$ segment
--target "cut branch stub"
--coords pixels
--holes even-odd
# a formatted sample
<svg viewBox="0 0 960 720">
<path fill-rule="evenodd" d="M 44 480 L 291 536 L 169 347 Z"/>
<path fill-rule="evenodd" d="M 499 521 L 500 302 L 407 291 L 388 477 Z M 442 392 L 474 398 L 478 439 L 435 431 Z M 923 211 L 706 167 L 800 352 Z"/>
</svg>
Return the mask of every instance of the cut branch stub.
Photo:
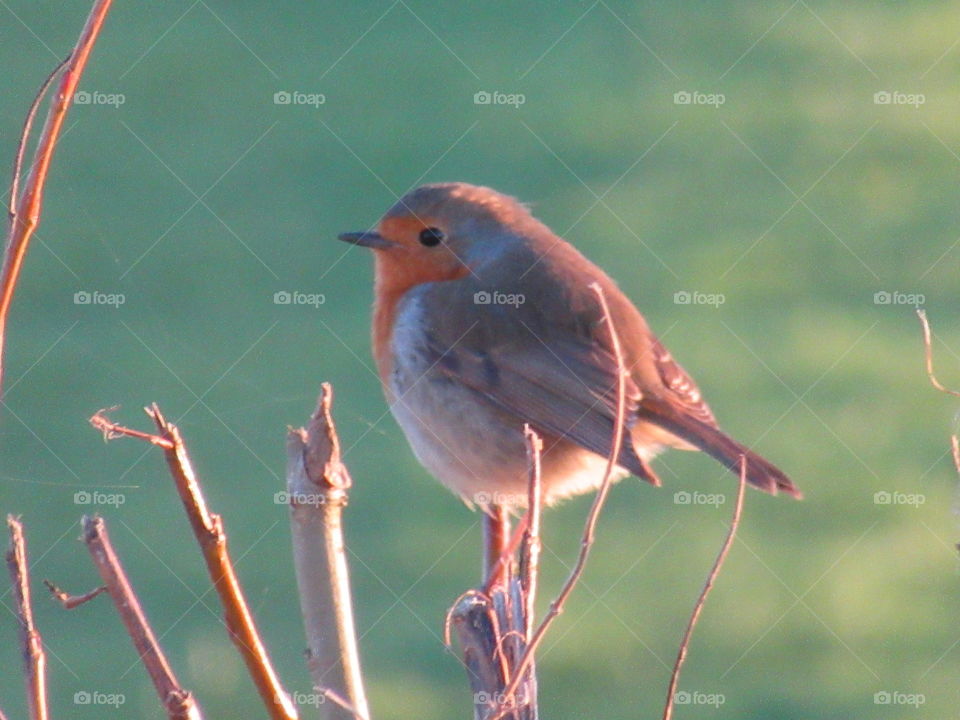
<svg viewBox="0 0 960 720">
<path fill-rule="evenodd" d="M 455 605 L 450 616 L 450 622 L 458 637 L 473 696 L 474 720 L 536 720 L 538 716 L 536 697 L 536 679 L 533 661 L 529 659 L 521 677 L 517 682 L 512 681 L 526 650 L 526 623 L 524 617 L 525 603 L 519 577 L 514 576 L 509 579 L 509 595 L 500 585 L 488 596 L 478 591 L 464 594 Z M 514 688 L 507 694 L 510 685 Z"/>
<path fill-rule="evenodd" d="M 352 480 L 347 469 L 341 461 L 340 444 L 332 416 L 333 391 L 329 383 L 324 383 L 317 407 L 312 416 L 306 435 L 306 444 L 305 461 L 308 478 L 319 487 L 347 490 L 352 486 Z"/>
<path fill-rule="evenodd" d="M 340 458 L 339 442 L 331 414 L 332 388 L 324 383 L 320 400 L 307 429 L 290 429 L 287 440 L 288 459 L 286 483 L 290 515 L 294 561 L 307 642 L 308 666 L 315 690 L 325 699 L 319 703 L 321 716 L 330 720 L 351 720 L 369 717 L 360 665 L 342 526 L 342 515 L 352 483 L 349 473 Z"/>
</svg>

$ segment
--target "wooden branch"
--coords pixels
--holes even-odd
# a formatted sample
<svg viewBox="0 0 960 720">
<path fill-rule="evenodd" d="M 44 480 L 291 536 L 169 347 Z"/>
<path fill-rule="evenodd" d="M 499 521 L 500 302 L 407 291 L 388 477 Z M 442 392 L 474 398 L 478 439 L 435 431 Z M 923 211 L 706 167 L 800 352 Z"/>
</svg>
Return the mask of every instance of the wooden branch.
<svg viewBox="0 0 960 720">
<path fill-rule="evenodd" d="M 324 383 L 318 405 L 307 429 L 290 429 L 287 439 L 286 501 L 289 505 L 295 567 L 308 648 L 308 666 L 315 688 L 337 702 L 321 704 L 322 717 L 332 720 L 350 720 L 370 717 L 361 674 L 342 526 L 342 512 L 347 503 L 352 480 L 340 457 L 340 445 L 331 412 L 333 394 L 330 384 Z"/>
<path fill-rule="evenodd" d="M 741 468 L 739 480 L 738 494 L 730 527 L 726 536 L 725 540 L 703 587 L 687 624 L 674 666 L 671 674 L 663 716 L 663 720 L 670 720 L 672 713 L 681 668 L 686 658 L 690 640 L 694 629 L 701 613 L 707 597 L 719 573 L 733 542 L 741 518 L 746 485 L 747 465 L 746 456 L 740 455 Z"/>
<path fill-rule="evenodd" d="M 207 566 L 208 572 L 224 609 L 224 620 L 230 637 L 242 658 L 270 717 L 274 720 L 297 720 L 297 711 L 290 698 L 280 683 L 260 638 L 232 564 L 227 547 L 227 539 L 220 516 L 209 512 L 189 457 L 177 427 L 166 420 L 157 405 L 153 405 L 144 411 L 154 420 L 160 435 L 152 435 L 121 426 L 106 419 L 101 411 L 91 418 L 91 425 L 102 431 L 109 431 L 107 437 L 130 436 L 152 443 L 163 449 L 170 472 Z"/>
<path fill-rule="evenodd" d="M 505 701 L 510 702 L 547 631 L 557 617 L 561 614 L 568 599 L 583 573 L 594 541 L 597 523 L 612 482 L 612 475 L 621 449 L 625 420 L 626 371 L 619 338 L 602 289 L 597 283 L 591 283 L 590 288 L 597 296 L 602 309 L 617 364 L 617 405 L 614 436 L 603 478 L 587 517 L 577 560 L 555 600 L 551 603 L 548 613 L 533 634 L 511 682 L 505 690 Z"/>
<path fill-rule="evenodd" d="M 449 613 L 449 625 L 456 631 L 473 696 L 474 720 L 538 720 L 536 678 L 533 664 L 528 664 L 522 675 L 515 675 L 527 648 L 525 611 L 526 605 L 520 578 L 513 574 L 506 585 L 495 586 L 489 594 L 476 590 L 463 593 Z M 521 679 L 510 695 L 506 695 L 506 689 L 513 681 L 515 676 Z"/>
<path fill-rule="evenodd" d="M 97 516 L 92 517 L 84 516 L 82 521 L 84 541 L 142 662 L 145 666 L 170 720 L 202 720 L 202 715 L 191 694 L 180 686 L 160 646 L 111 543 L 104 520 Z"/>
<path fill-rule="evenodd" d="M 26 686 L 27 706 L 30 720 L 47 720 L 48 714 L 45 670 L 46 662 L 42 639 L 34 624 L 29 583 L 29 567 L 27 561 L 26 544 L 21 521 L 12 515 L 7 515 L 7 522 L 10 538 L 9 550 L 6 555 L 6 561 L 11 578 L 16 613 L 18 620 L 24 677 Z"/>
<path fill-rule="evenodd" d="M 11 197 L 11 219 L 3 265 L 0 271 L 0 384 L 2 384 L 4 343 L 8 316 L 19 273 L 33 233 L 39 223 L 44 188 L 50 165 L 63 123 L 94 44 L 113 0 L 96 0 L 82 30 L 76 45 L 70 55 L 56 95 L 53 99 L 35 152 L 33 166 L 21 198 Z M 29 113 L 24 131 L 29 132 L 33 120 Z M 19 149 L 15 169 L 21 165 L 23 149 Z M 25 147 L 27 140 L 25 136 L 20 142 L 20 148 Z M 14 190 L 20 186 L 18 177 Z"/>
</svg>

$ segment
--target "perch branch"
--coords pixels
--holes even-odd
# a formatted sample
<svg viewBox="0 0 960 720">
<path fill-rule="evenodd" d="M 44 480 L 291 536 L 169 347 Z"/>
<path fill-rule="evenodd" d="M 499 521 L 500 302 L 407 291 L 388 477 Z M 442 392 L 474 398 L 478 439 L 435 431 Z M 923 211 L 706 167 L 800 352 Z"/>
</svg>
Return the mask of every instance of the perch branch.
<svg viewBox="0 0 960 720">
<path fill-rule="evenodd" d="M 207 566 L 208 572 L 224 609 L 224 620 L 230 637 L 245 663 L 249 673 L 272 720 L 296 720 L 297 712 L 290 698 L 281 685 L 260 638 L 232 564 L 227 547 L 227 539 L 220 516 L 209 512 L 191 462 L 177 427 L 165 419 L 156 403 L 145 410 L 157 426 L 160 435 L 152 435 L 121 426 L 106 419 L 101 410 L 91 418 L 91 424 L 111 437 L 130 436 L 149 442 L 162 448 L 172 477 Z"/>
<path fill-rule="evenodd" d="M 30 240 L 39 222 L 45 183 L 60 131 L 92 49 L 113 0 L 96 0 L 73 50 L 68 57 L 58 91 L 52 102 L 35 151 L 33 166 L 21 198 L 12 196 L 10 225 L 3 264 L 0 274 L 0 384 L 3 376 L 3 352 L 7 320 L 17 281 Z M 22 137 L 15 162 L 16 176 L 13 191 L 19 191 L 19 176 L 27 138 Z M 25 123 L 25 131 L 29 132 L 35 111 L 33 107 Z"/>
<path fill-rule="evenodd" d="M 547 614 L 532 635 L 514 676 L 504 693 L 504 701 L 510 702 L 547 631 L 553 622 L 562 612 L 566 602 L 583 573 L 594 541 L 597 523 L 611 485 L 613 469 L 620 454 L 625 422 L 625 390 L 626 372 L 619 338 L 611 316 L 603 290 L 597 283 L 591 283 L 590 288 L 597 296 L 609 334 L 617 365 L 617 401 L 614 437 L 603 478 L 587 517 L 577 560 L 556 598 L 551 604 Z"/>
<path fill-rule="evenodd" d="M 307 428 L 292 429 L 288 432 L 286 489 L 289 506 L 295 568 L 308 648 L 308 664 L 314 686 L 335 702 L 323 705 L 327 720 L 350 720 L 370 717 L 363 685 L 354 621 L 342 525 L 342 517 L 352 480 L 340 456 L 340 445 L 331 413 L 333 395 L 331 386 L 324 382 L 318 405 Z"/>
<path fill-rule="evenodd" d="M 6 556 L 6 560 L 12 583 L 16 614 L 18 619 L 20 641 L 26 690 L 28 714 L 31 720 L 45 720 L 48 716 L 45 668 L 46 662 L 41 635 L 35 627 L 32 609 L 29 582 L 29 567 L 27 562 L 26 545 L 22 522 L 12 515 L 7 515 L 7 522 L 10 538 L 9 549 Z"/>
<path fill-rule="evenodd" d="M 737 499 L 731 523 L 725 540 L 703 587 L 687 624 L 673 669 L 671 674 L 664 711 L 662 716 L 663 720 L 670 720 L 672 715 L 676 689 L 679 679 L 680 670 L 686 658 L 691 637 L 708 595 L 719 573 L 733 542 L 739 525 L 742 512 L 746 483 L 747 460 L 742 454 L 740 460 L 741 464 Z"/>
<path fill-rule="evenodd" d="M 110 541 L 104 520 L 99 517 L 84 516 L 82 521 L 84 541 L 112 600 L 152 681 L 170 720 L 202 720 L 202 715 L 191 694 L 182 689 L 161 648 L 115 551 Z M 94 591 L 86 596 L 91 596 L 99 592 Z"/>
</svg>

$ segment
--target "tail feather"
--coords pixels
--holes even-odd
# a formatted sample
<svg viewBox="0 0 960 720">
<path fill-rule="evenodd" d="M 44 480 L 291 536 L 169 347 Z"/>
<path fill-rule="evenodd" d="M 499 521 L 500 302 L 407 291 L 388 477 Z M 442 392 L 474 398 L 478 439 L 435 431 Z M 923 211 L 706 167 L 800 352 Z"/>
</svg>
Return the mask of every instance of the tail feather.
<svg viewBox="0 0 960 720">
<path fill-rule="evenodd" d="M 678 410 L 667 402 L 644 398 L 638 411 L 638 419 L 657 425 L 710 455 L 737 475 L 741 473 L 741 457 L 746 458 L 746 478 L 749 483 L 760 489 L 772 494 L 783 491 L 798 499 L 802 498 L 802 494 L 784 473 L 773 464 L 728 436 L 718 429 Z"/>
</svg>

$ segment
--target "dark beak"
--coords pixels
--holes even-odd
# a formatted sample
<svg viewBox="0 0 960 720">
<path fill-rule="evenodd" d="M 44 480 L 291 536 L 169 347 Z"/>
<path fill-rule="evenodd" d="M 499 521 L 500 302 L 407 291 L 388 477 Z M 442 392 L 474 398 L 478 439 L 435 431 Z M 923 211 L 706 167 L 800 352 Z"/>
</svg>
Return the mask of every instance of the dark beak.
<svg viewBox="0 0 960 720">
<path fill-rule="evenodd" d="M 349 232 L 338 235 L 339 240 L 353 244 L 374 249 L 386 249 L 392 247 L 395 243 L 385 238 L 375 231 L 365 231 L 363 232 Z"/>
</svg>

